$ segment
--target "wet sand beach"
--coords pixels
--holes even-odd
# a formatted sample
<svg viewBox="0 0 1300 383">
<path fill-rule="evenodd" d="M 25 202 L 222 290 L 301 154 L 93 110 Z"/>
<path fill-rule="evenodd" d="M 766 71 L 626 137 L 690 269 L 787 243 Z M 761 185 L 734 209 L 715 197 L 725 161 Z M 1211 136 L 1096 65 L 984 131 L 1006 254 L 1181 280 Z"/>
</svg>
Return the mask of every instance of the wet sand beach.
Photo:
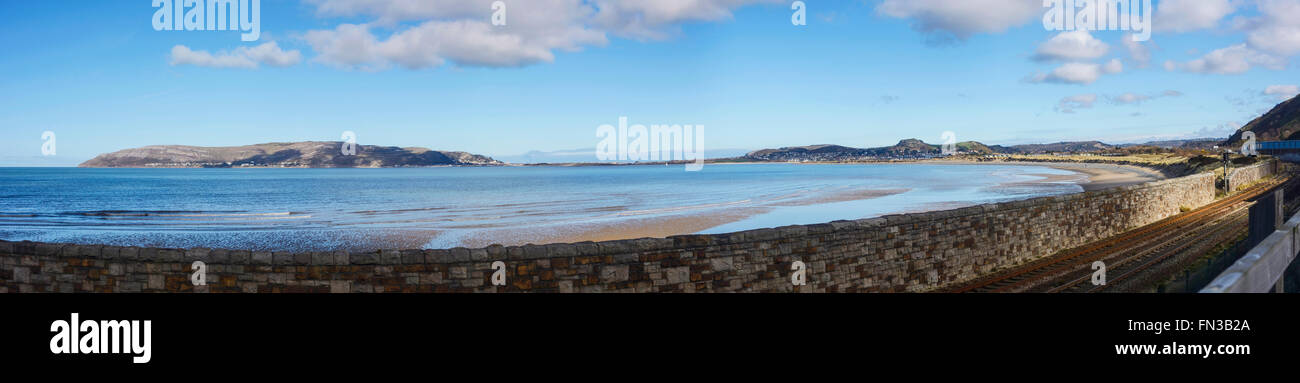
<svg viewBox="0 0 1300 383">
<path fill-rule="evenodd" d="M 497 232 L 466 239 L 468 246 L 484 246 L 494 243 L 509 245 L 582 242 L 642 238 L 658 238 L 696 233 L 725 224 L 739 221 L 772 210 L 764 206 L 739 206 L 723 211 L 628 220 L 607 224 L 587 224 L 567 227 L 547 233 L 513 229 L 504 229 Z M 1073 172 L 1073 174 L 1053 174 L 1027 173 L 1040 179 L 1004 184 L 997 187 L 1016 187 L 1044 183 L 1073 183 L 1079 185 L 1085 192 L 1157 181 L 1166 178 L 1156 171 L 1134 166 L 1103 164 L 1012 162 L 985 163 L 952 161 L 941 163 L 960 165 L 1013 165 L 1045 167 Z M 907 192 L 909 189 L 891 189 L 885 190 L 859 189 L 818 192 L 799 198 L 772 202 L 765 206 L 800 206 L 826 203 L 874 199 Z M 933 205 L 923 209 L 904 212 L 914 213 L 972 206 L 970 203 L 953 202 Z M 502 243 L 501 239 L 514 237 L 517 243 Z"/>
<path fill-rule="evenodd" d="M 1104 164 L 1066 163 L 1039 164 L 1034 163 L 1024 163 L 1050 167 L 1062 170 L 1076 171 L 1088 175 L 1088 182 L 1081 184 L 1085 191 L 1101 190 L 1162 180 L 1167 178 L 1157 171 L 1136 166 Z"/>
<path fill-rule="evenodd" d="M 935 160 L 931 161 L 909 162 L 913 164 L 975 165 L 992 165 L 1031 166 L 1044 167 L 1081 173 L 1087 177 L 1086 182 L 1078 182 L 1085 192 L 1139 184 L 1162 180 L 1167 178 L 1158 171 L 1137 166 L 1099 163 L 1032 162 L 1006 161 L 987 162 Z M 1063 182 L 1076 177 L 1071 176 L 1052 174 L 1033 174 L 1047 179 L 1032 181 L 1036 182 Z"/>
</svg>

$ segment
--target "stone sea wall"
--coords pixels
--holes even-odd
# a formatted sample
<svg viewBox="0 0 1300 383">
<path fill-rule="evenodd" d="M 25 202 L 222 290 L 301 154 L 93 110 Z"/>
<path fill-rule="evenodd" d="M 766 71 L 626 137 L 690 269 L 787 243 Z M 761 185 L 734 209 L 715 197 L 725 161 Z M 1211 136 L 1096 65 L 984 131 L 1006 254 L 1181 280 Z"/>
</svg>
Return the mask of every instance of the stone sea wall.
<svg viewBox="0 0 1300 383">
<path fill-rule="evenodd" d="M 710 235 L 563 244 L 433 250 L 388 250 L 369 252 L 289 253 L 210 249 L 167 249 L 0 241 L 0 292 L 618 292 L 922 292 L 1122 232 L 1213 201 L 1215 187 L 1213 174 L 1198 175 L 1100 191 L 970 207 L 953 210 Z M 196 261 L 200 261 L 205 284 L 195 285 Z"/>
<path fill-rule="evenodd" d="M 1230 180 L 1229 185 L 1229 189 L 1235 191 L 1243 187 L 1268 176 L 1276 174 L 1280 165 L 1278 161 L 1268 160 L 1257 164 L 1232 170 L 1228 178 Z"/>
</svg>

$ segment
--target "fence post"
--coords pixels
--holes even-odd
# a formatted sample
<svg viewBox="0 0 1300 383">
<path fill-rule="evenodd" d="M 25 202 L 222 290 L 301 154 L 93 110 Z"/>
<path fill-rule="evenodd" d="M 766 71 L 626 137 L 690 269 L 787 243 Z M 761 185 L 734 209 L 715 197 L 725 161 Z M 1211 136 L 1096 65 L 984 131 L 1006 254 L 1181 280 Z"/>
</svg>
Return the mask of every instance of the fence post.
<svg viewBox="0 0 1300 383">
<path fill-rule="evenodd" d="M 1282 190 L 1280 189 L 1272 193 L 1267 194 L 1259 198 L 1254 205 L 1250 207 L 1249 214 L 1249 231 L 1248 242 L 1252 248 L 1257 245 L 1275 231 L 1282 226 Z"/>
</svg>

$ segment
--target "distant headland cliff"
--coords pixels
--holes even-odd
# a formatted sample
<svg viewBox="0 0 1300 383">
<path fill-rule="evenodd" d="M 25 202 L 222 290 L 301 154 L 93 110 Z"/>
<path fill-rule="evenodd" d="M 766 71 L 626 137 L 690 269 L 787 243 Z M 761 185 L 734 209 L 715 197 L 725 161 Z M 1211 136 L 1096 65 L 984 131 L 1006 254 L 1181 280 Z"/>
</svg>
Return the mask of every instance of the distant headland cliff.
<svg viewBox="0 0 1300 383">
<path fill-rule="evenodd" d="M 232 147 L 207 147 L 168 145 L 134 148 L 100 155 L 79 165 L 79 167 L 104 168 L 202 168 L 257 167 L 338 168 L 420 167 L 431 166 L 497 166 L 505 164 L 489 157 L 462 152 L 439 151 L 416 147 L 403 148 L 387 146 L 356 145 L 356 154 L 343 155 L 343 142 L 298 142 L 294 143 L 271 143 Z"/>
</svg>

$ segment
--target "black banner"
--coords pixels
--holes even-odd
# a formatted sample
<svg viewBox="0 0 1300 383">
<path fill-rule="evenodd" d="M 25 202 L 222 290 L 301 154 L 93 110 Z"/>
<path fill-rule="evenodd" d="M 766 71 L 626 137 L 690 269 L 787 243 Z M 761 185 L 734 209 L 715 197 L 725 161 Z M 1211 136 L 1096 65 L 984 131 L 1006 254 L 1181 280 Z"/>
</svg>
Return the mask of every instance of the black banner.
<svg viewBox="0 0 1300 383">
<path fill-rule="evenodd" d="M 421 362 L 536 364 L 628 359 L 742 357 L 757 363 L 767 356 L 792 355 L 825 361 L 869 359 L 877 363 L 925 360 L 934 362 L 1027 361 L 1065 365 L 1085 361 L 1213 365 L 1295 358 L 1298 327 L 1287 312 L 1296 297 L 1287 295 L 573 295 L 116 295 L 8 295 L 0 299 L 7 311 L 0 319 L 6 332 L 5 359 L 24 366 L 41 365 L 148 372 L 218 365 L 277 367 L 288 365 L 345 362 L 346 368 Z M 60 321 L 71 327 L 73 313 L 77 314 L 77 351 L 87 350 L 88 327 L 112 321 L 150 322 L 147 362 L 135 363 L 140 352 L 89 354 L 62 349 Z"/>
</svg>

